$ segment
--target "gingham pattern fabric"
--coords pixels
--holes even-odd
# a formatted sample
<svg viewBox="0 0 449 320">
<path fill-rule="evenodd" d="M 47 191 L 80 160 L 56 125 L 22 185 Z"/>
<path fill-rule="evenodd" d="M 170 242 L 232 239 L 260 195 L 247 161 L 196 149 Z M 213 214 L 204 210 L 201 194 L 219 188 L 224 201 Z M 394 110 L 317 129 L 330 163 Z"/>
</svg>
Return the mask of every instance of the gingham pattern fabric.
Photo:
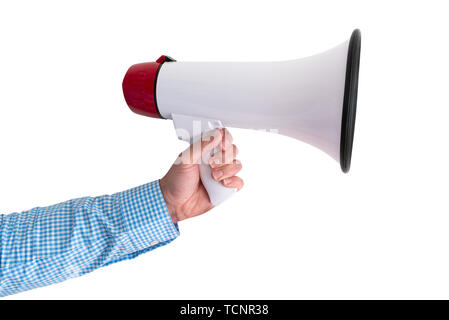
<svg viewBox="0 0 449 320">
<path fill-rule="evenodd" d="M 112 195 L 76 199 L 48 207 L 39 207 L 25 212 L 0 215 L 0 297 L 59 282 L 88 273 L 96 269 L 122 260 L 129 259 L 169 243 L 179 235 L 178 227 L 171 220 L 158 181 L 153 182 Z"/>
</svg>

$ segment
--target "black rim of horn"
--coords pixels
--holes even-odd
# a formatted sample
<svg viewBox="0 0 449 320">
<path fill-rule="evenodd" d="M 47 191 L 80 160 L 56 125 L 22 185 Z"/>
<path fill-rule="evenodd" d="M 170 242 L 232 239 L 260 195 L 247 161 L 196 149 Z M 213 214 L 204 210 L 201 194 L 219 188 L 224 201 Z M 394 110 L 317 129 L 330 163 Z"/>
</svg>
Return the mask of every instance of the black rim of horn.
<svg viewBox="0 0 449 320">
<path fill-rule="evenodd" d="M 350 168 L 354 133 L 356 115 L 358 83 L 359 67 L 361 44 L 361 35 L 360 30 L 356 29 L 352 34 L 349 43 L 346 70 L 345 86 L 344 95 L 341 130 L 340 149 L 340 163 L 342 171 L 346 173 L 348 172 Z"/>
</svg>

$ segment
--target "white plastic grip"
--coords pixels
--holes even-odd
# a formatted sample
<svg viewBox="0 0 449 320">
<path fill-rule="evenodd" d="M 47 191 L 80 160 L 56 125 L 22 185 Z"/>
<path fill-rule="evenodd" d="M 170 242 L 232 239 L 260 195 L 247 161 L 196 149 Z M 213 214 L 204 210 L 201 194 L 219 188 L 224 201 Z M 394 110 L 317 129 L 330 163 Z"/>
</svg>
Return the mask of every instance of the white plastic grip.
<svg viewBox="0 0 449 320">
<path fill-rule="evenodd" d="M 211 203 L 216 206 L 227 199 L 231 196 L 236 192 L 236 188 L 229 188 L 224 186 L 221 182 L 217 181 L 212 178 L 212 171 L 211 167 L 207 164 L 211 155 L 210 154 L 203 156 L 203 160 L 207 163 L 201 163 L 199 166 L 201 180 L 204 186 L 208 193 Z M 219 148 L 215 148 L 213 152 L 219 152 L 220 150 Z"/>
<path fill-rule="evenodd" d="M 172 117 L 177 134 L 179 139 L 189 142 L 191 144 L 201 140 L 202 134 L 211 130 L 223 128 L 222 122 L 218 120 L 199 118 L 176 114 L 172 114 Z M 201 162 L 199 165 L 200 178 L 209 196 L 210 201 L 215 207 L 230 197 L 236 192 L 236 188 L 230 188 L 226 187 L 219 181 L 214 180 L 212 176 L 212 170 L 209 164 L 209 160 L 212 154 L 220 151 L 219 146 L 209 153 L 202 156 Z"/>
</svg>

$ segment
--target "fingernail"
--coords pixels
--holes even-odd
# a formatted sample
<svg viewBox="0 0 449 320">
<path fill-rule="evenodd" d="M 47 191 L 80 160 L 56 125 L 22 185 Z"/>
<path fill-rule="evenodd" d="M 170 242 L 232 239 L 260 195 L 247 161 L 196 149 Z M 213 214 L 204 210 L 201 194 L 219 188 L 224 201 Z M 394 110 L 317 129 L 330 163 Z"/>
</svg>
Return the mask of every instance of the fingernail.
<svg viewBox="0 0 449 320">
<path fill-rule="evenodd" d="M 216 170 L 218 171 L 213 171 L 213 175 L 214 179 L 218 179 L 223 175 L 223 171 L 221 170 Z"/>
<path fill-rule="evenodd" d="M 232 181 L 232 179 L 228 178 L 227 178 L 223 180 L 223 183 L 227 185 L 231 183 Z"/>
</svg>

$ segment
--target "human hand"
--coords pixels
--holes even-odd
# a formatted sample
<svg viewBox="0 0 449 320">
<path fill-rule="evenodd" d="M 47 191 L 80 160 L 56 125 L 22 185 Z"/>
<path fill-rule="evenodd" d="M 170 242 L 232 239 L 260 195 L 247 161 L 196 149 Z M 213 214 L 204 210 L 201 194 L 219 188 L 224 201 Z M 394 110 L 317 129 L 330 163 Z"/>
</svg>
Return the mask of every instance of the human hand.
<svg viewBox="0 0 449 320">
<path fill-rule="evenodd" d="M 165 176 L 160 181 L 160 186 L 169 212 L 174 223 L 202 214 L 213 208 L 206 190 L 201 181 L 199 171 L 199 164 L 202 160 L 202 156 L 210 152 L 217 147 L 221 147 L 220 151 L 210 157 L 209 164 L 212 169 L 212 176 L 215 180 L 220 181 L 225 187 L 241 189 L 243 186 L 243 180 L 235 175 L 241 170 L 242 166 L 240 162 L 235 159 L 237 152 L 236 146 L 232 144 L 232 135 L 225 129 L 221 129 L 212 131 L 210 138 L 203 141 L 199 141 L 192 145 L 179 155 L 177 159 Z"/>
</svg>

